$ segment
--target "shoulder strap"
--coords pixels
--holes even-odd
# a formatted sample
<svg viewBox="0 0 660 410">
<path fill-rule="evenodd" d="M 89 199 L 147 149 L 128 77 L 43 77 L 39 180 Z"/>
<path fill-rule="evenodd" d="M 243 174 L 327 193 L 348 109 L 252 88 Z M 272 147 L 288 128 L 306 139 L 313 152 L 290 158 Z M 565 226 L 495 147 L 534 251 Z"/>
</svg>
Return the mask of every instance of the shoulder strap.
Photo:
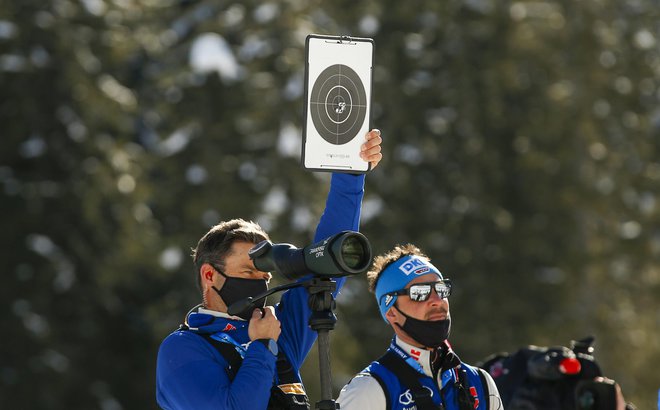
<svg viewBox="0 0 660 410">
<path fill-rule="evenodd" d="M 241 366 L 243 360 L 239 353 L 238 353 L 233 345 L 213 339 L 210 335 L 206 334 L 197 334 L 201 336 L 211 344 L 223 357 L 227 361 L 228 365 L 227 371 L 230 381 L 234 379 Z"/>
<path fill-rule="evenodd" d="M 380 385 L 385 395 L 386 401 L 386 409 L 389 409 L 388 410 L 392 408 L 391 398 L 390 397 L 390 393 L 386 383 L 384 381 L 379 375 L 374 372 L 370 372 L 369 375 L 377 381 Z"/>
<path fill-rule="evenodd" d="M 484 374 L 485 370 L 478 368 L 477 369 L 477 370 L 482 386 L 484 393 L 484 397 L 486 401 L 486 409 L 490 409 L 490 397 L 491 393 L 489 388 L 489 384 Z"/>
<path fill-rule="evenodd" d="M 456 368 L 458 375 L 459 380 L 457 384 L 455 384 L 458 392 L 458 404 L 460 410 L 470 410 L 474 409 L 475 398 L 470 394 L 469 390 L 470 386 L 467 380 L 467 373 L 465 369 L 461 367 Z"/>
<path fill-rule="evenodd" d="M 179 331 L 190 331 L 205 339 L 210 345 L 214 347 L 227 362 L 229 367 L 226 370 L 230 381 L 233 381 L 242 363 L 242 358 L 233 345 L 216 340 L 211 337 L 210 334 L 200 333 L 191 330 L 187 324 L 184 323 L 179 326 Z"/>
<path fill-rule="evenodd" d="M 420 374 L 409 365 L 400 357 L 389 350 L 377 361 L 397 376 L 404 386 L 410 389 L 410 390 L 418 409 L 443 410 L 444 408 L 441 403 L 438 407 L 432 400 L 432 392 L 427 388 L 423 386 L 419 380 Z"/>
<path fill-rule="evenodd" d="M 268 405 L 268 410 L 278 410 L 282 409 L 295 410 L 310 410 L 309 401 L 303 386 L 302 382 L 284 352 L 280 349 L 276 363 L 276 368 L 278 383 L 271 388 L 271 398 Z"/>
<path fill-rule="evenodd" d="M 297 374 L 294 370 L 293 367 L 287 357 L 281 349 L 278 353 L 276 362 L 276 366 L 278 378 L 278 383 L 293 383 L 300 382 L 300 380 L 297 376 Z"/>
</svg>

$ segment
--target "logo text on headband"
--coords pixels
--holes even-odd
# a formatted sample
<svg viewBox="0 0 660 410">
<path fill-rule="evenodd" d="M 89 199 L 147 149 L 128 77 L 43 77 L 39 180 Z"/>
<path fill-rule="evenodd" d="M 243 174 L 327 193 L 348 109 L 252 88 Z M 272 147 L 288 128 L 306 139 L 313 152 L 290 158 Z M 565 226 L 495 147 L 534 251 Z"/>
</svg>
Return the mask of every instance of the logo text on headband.
<svg viewBox="0 0 660 410">
<path fill-rule="evenodd" d="M 410 260 L 402 264 L 399 268 L 405 275 L 409 275 L 412 273 L 419 275 L 427 273 L 431 271 L 431 269 L 424 260 L 417 258 L 411 258 Z"/>
</svg>

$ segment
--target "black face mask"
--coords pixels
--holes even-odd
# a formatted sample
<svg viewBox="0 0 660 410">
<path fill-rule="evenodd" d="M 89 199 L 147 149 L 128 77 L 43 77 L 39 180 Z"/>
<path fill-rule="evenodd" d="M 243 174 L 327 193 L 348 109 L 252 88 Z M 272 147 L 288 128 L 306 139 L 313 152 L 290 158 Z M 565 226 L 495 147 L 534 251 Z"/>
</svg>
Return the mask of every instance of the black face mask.
<svg viewBox="0 0 660 410">
<path fill-rule="evenodd" d="M 251 279 L 230 277 L 217 269 L 215 270 L 225 278 L 225 283 L 219 291 L 215 286 L 212 287 L 223 300 L 228 307 L 234 303 L 247 298 L 256 296 L 264 292 L 268 289 L 266 280 L 260 279 Z M 237 316 L 249 321 L 254 308 L 250 308 L 238 313 Z M 264 308 L 266 301 L 266 297 L 253 302 L 253 306 Z"/>
<path fill-rule="evenodd" d="M 394 305 L 406 319 L 404 325 L 402 326 L 397 323 L 395 324 L 398 326 L 415 340 L 426 347 L 433 348 L 439 347 L 448 337 L 450 332 L 451 322 L 449 315 L 445 319 L 430 321 L 416 319 L 407 315 Z"/>
</svg>

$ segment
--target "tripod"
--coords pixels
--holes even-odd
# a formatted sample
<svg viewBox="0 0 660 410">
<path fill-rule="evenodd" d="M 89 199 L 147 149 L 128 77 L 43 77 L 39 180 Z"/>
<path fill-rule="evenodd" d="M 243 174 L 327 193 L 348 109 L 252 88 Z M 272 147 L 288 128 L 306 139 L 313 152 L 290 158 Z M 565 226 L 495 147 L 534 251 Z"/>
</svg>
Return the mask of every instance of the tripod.
<svg viewBox="0 0 660 410">
<path fill-rule="evenodd" d="M 336 317 L 332 310 L 337 306 L 332 293 L 336 288 L 336 282 L 327 278 L 314 278 L 308 281 L 303 282 L 303 286 L 308 289 L 309 296 L 308 300 L 309 306 L 312 311 L 309 321 L 311 329 L 317 332 L 318 336 L 318 349 L 321 387 L 321 400 L 316 403 L 316 409 L 323 410 L 330 410 L 339 409 L 339 405 L 332 399 L 332 381 L 330 361 L 329 335 L 329 331 L 334 329 L 336 321 Z"/>
<path fill-rule="evenodd" d="M 332 381 L 330 361 L 329 331 L 335 329 L 336 317 L 333 311 L 336 305 L 332 292 L 336 289 L 336 282 L 330 278 L 314 277 L 305 281 L 287 284 L 275 287 L 261 294 L 238 301 L 228 307 L 228 314 L 235 315 L 247 309 L 254 308 L 256 302 L 277 292 L 297 287 L 305 287 L 309 293 L 308 304 L 312 312 L 309 321 L 310 328 L 318 333 L 318 349 L 321 387 L 321 400 L 316 403 L 316 409 L 323 410 L 331 410 L 338 409 L 339 405 L 332 398 Z"/>
</svg>

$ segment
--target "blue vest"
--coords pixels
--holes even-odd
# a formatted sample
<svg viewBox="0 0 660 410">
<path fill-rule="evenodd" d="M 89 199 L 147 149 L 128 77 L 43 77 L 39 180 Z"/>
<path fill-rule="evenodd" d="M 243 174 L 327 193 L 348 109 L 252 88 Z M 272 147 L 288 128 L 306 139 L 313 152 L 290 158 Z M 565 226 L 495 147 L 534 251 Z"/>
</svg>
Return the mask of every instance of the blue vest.
<svg viewBox="0 0 660 410">
<path fill-rule="evenodd" d="M 465 370 L 464 387 L 474 399 L 474 410 L 488 410 L 489 404 L 488 389 L 484 384 L 477 368 L 461 362 L 458 366 L 444 371 L 441 376 L 442 384 L 441 393 L 432 378 L 420 373 L 418 381 L 432 392 L 431 397 L 436 406 L 443 405 L 445 410 L 459 410 L 459 390 L 458 385 L 460 381 L 459 372 Z M 416 409 L 415 401 L 408 387 L 403 385 L 399 377 L 377 361 L 373 361 L 362 373 L 368 373 L 380 383 L 384 391 L 388 405 L 388 410 L 411 410 Z"/>
</svg>

